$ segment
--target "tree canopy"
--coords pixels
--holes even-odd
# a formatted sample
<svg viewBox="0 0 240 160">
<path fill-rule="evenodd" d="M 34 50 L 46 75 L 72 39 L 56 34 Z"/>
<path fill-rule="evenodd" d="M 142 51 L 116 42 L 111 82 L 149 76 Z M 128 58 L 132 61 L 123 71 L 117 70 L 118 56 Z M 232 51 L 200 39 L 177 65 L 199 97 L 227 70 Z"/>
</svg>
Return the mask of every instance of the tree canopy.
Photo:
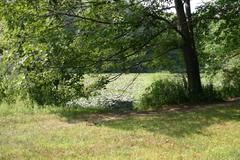
<svg viewBox="0 0 240 160">
<path fill-rule="evenodd" d="M 16 73 L 22 76 L 22 83 L 28 94 L 34 99 L 43 104 L 47 101 L 41 97 L 49 97 L 49 95 L 54 95 L 54 99 L 50 100 L 50 103 L 61 103 L 80 96 L 85 96 L 90 93 L 91 89 L 84 87 L 83 80 L 84 74 L 95 73 L 101 73 L 115 71 L 122 73 L 127 72 L 131 70 L 140 71 L 146 66 L 150 66 L 154 68 L 161 66 L 167 66 L 168 70 L 177 65 L 170 60 L 181 61 L 177 64 L 185 62 L 188 79 L 188 84 L 190 92 L 201 92 L 201 86 L 199 64 L 211 72 L 222 69 L 222 64 L 239 55 L 239 19 L 240 15 L 239 0 L 218 0 L 206 3 L 201 6 L 192 14 L 190 0 L 159 0 L 132 0 L 128 1 L 122 0 L 111 1 L 105 0 L 91 0 L 87 1 L 69 0 L 27 0 L 10 1 L 6 0 L 0 2 L 0 22 L 1 27 L 0 40 L 0 47 L 3 52 L 3 61 L 7 67 L 7 72 L 12 73 Z M 90 87 L 96 88 L 100 87 L 109 81 L 108 77 L 101 77 L 96 85 Z"/>
</svg>

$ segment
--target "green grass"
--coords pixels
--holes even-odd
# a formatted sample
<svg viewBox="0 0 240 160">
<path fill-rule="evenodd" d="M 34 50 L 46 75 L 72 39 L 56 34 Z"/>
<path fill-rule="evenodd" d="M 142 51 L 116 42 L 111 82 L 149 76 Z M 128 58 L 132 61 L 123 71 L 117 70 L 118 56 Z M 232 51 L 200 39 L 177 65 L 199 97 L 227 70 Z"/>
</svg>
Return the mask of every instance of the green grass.
<svg viewBox="0 0 240 160">
<path fill-rule="evenodd" d="M 190 160 L 194 159 L 225 160 L 238 160 L 240 156 L 240 121 L 240 105 L 233 105 L 211 106 L 202 108 L 178 111 L 169 111 L 138 113 L 134 112 L 128 113 L 120 113 L 98 108 L 67 108 L 47 107 L 43 108 L 35 107 L 29 107 L 21 101 L 14 105 L 8 105 L 4 104 L 0 105 L 0 159 L 57 159 L 81 159 L 86 160 L 90 159 L 105 160 L 120 159 L 125 160 L 129 159 L 150 160 L 171 160 L 177 159 Z M 168 78 L 174 76 L 169 73 L 155 73 L 151 74 L 140 74 L 132 85 L 128 86 L 134 78 L 136 74 L 128 74 L 121 77 L 115 81 L 108 84 L 106 92 L 121 93 L 139 99 L 147 87 L 160 78 Z"/>
<path fill-rule="evenodd" d="M 236 105 L 232 106 L 211 106 L 206 108 L 178 111 L 172 111 L 156 113 L 147 113 L 117 114 L 98 109 L 60 108 L 33 108 L 25 107 L 24 103 L 19 103 L 13 106 L 5 105 L 0 105 L 0 159 L 66 159 L 94 159 L 105 160 L 120 159 L 124 160 L 129 159 L 149 160 L 170 159 L 179 159 L 190 160 L 194 159 L 225 160 L 238 160 L 240 156 L 240 107 Z"/>
<path fill-rule="evenodd" d="M 129 96 L 133 96 L 134 99 L 138 100 L 145 91 L 145 89 L 151 85 L 154 81 L 161 79 L 172 78 L 177 78 L 173 76 L 178 74 L 174 74 L 169 72 L 160 72 L 158 73 L 146 73 L 136 74 L 134 73 L 124 74 L 114 81 L 113 81 L 108 84 L 107 84 L 105 92 L 117 93 L 122 94 Z M 117 75 L 115 74 L 113 74 L 113 77 Z"/>
<path fill-rule="evenodd" d="M 123 94 L 128 96 L 132 96 L 135 100 L 139 100 L 141 96 L 141 95 L 145 93 L 145 89 L 151 85 L 154 82 L 160 79 L 167 79 L 171 78 L 175 79 L 177 78 L 182 79 L 182 75 L 180 74 L 176 74 L 172 73 L 165 71 L 167 72 L 147 73 L 143 73 L 139 74 L 133 73 L 124 74 L 118 78 L 114 81 L 113 81 L 108 84 L 107 85 L 105 90 L 103 91 L 106 92 L 116 93 Z M 202 74 L 202 83 L 205 84 L 209 84 L 209 82 L 206 78 L 206 75 Z M 216 77 L 218 78 L 214 79 L 214 84 L 216 83 L 217 86 L 221 85 L 219 79 L 221 79 L 221 77 Z M 89 79 L 88 75 L 85 81 L 88 83 L 90 78 Z M 118 74 L 113 74 L 112 77 L 116 76 Z M 134 79 L 134 83 L 133 81 Z"/>
</svg>

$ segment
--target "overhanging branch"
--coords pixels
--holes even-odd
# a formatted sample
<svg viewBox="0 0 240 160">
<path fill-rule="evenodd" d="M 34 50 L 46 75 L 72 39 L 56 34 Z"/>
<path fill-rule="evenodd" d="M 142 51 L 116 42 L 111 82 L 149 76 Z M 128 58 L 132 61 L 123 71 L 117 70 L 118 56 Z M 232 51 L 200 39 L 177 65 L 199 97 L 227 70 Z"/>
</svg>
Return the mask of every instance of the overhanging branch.
<svg viewBox="0 0 240 160">
<path fill-rule="evenodd" d="M 181 31 L 176 27 L 178 26 L 176 26 L 171 22 L 165 18 L 154 13 L 148 13 L 149 15 L 150 16 L 157 20 L 165 22 L 168 26 L 178 33 L 179 35 L 183 37 L 183 35 Z"/>
</svg>

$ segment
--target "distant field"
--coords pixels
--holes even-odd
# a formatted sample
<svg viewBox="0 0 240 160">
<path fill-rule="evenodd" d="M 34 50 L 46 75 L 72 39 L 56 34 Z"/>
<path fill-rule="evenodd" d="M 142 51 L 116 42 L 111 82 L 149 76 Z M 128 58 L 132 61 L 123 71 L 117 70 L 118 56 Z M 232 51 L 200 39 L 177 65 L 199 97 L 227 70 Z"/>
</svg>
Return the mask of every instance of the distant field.
<svg viewBox="0 0 240 160">
<path fill-rule="evenodd" d="M 138 100 L 145 91 L 145 89 L 151 85 L 154 82 L 160 79 L 167 79 L 165 78 L 172 79 L 182 79 L 182 75 L 180 74 L 176 74 L 168 72 L 159 72 L 157 73 L 139 73 L 141 74 L 134 73 L 124 74 L 120 76 L 120 77 L 113 81 L 108 84 L 105 91 L 104 89 L 102 92 L 104 93 L 109 92 L 107 93 L 117 94 L 125 96 L 129 96 L 135 98 L 133 99 Z M 208 82 L 203 74 L 202 77 L 203 84 L 209 83 Z M 214 79 L 214 81 L 213 81 L 215 85 L 219 85 L 219 79 Z M 118 74 L 113 74 L 112 77 L 116 76 Z M 89 79 L 86 80 L 89 81 Z"/>
<path fill-rule="evenodd" d="M 90 97 L 89 99 L 81 99 L 74 102 L 77 102 L 73 105 L 89 107 L 90 106 L 100 107 L 104 107 L 108 106 L 111 102 L 117 101 L 126 102 L 133 102 L 135 107 L 137 107 L 137 103 L 141 100 L 141 96 L 146 92 L 146 88 L 148 87 L 154 82 L 158 80 L 163 79 L 182 80 L 184 75 L 180 74 L 167 72 L 159 72 L 157 73 L 139 73 L 141 74 L 134 73 L 124 74 L 107 84 L 106 89 L 104 89 L 100 90 L 98 95 L 94 97 Z M 90 84 L 96 80 L 96 75 L 91 75 L 93 76 L 86 76 L 85 81 L 86 84 L 90 83 Z M 206 79 L 206 75 L 202 75 L 202 80 L 203 84 L 210 84 L 209 80 Z M 221 81 L 219 80 L 220 78 L 211 81 L 215 86 L 219 86 Z M 117 74 L 103 74 L 100 76 L 105 75 L 112 75 L 109 77 L 113 78 L 120 74 L 115 73 Z M 107 104 L 105 103 L 103 102 L 107 102 Z"/>
<path fill-rule="evenodd" d="M 158 80 L 160 79 L 171 78 L 175 79 L 180 77 L 179 75 L 170 73 L 168 72 L 161 72 L 159 73 L 144 73 L 136 74 L 134 73 L 124 74 L 107 84 L 106 89 L 103 89 L 99 91 L 100 94 L 96 96 L 89 99 L 82 99 L 77 101 L 77 105 L 82 106 L 98 106 L 103 101 L 136 101 L 140 100 L 142 94 L 145 93 L 145 89 L 150 86 L 153 82 Z M 89 84 L 93 83 L 96 79 L 96 75 L 90 76 L 92 75 L 88 75 L 85 79 L 85 84 Z M 115 74 L 107 74 L 112 78 L 116 77 L 117 73 Z"/>
<path fill-rule="evenodd" d="M 13 106 L 3 105 L 0 106 L 0 159 L 12 160 L 31 159 L 46 159 L 57 160 L 61 159 L 104 160 L 148 160 L 177 160 L 181 159 L 186 160 L 207 160 L 238 160 L 240 156 L 240 107 L 236 105 L 230 106 L 209 106 L 208 108 L 196 109 L 188 111 L 176 111 L 144 114 L 134 113 L 130 115 L 109 113 L 98 109 L 90 109 L 36 108 L 27 108 L 23 103 L 19 103 Z"/>
<path fill-rule="evenodd" d="M 169 78 L 173 78 L 174 76 L 175 75 L 167 72 L 162 72 L 160 73 L 147 73 L 135 74 L 133 73 L 129 74 L 125 74 L 120 77 L 114 81 L 107 85 L 107 91 L 111 92 L 119 92 L 119 93 L 123 92 L 123 94 L 128 94 L 126 95 L 132 96 L 137 99 L 144 93 L 145 89 L 151 85 L 154 81 L 161 79 Z"/>
</svg>

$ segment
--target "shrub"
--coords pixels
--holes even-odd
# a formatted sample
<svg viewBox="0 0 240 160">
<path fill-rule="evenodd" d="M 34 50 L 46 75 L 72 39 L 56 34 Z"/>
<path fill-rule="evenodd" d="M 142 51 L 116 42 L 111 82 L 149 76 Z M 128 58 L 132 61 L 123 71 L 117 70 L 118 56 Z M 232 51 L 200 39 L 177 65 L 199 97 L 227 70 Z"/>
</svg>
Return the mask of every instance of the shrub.
<svg viewBox="0 0 240 160">
<path fill-rule="evenodd" d="M 57 84 L 52 81 L 45 79 L 44 81 L 40 81 L 34 80 L 36 81 L 30 80 L 32 81 L 29 80 L 25 83 L 28 83 L 24 86 L 26 86 L 27 93 L 30 99 L 31 100 L 35 102 L 39 105 L 63 105 L 75 98 L 83 94 L 82 91 L 82 84 L 81 84 L 77 82 L 75 84 L 71 84 L 61 81 Z"/>
<path fill-rule="evenodd" d="M 239 97 L 240 95 L 240 66 L 239 64 L 232 67 L 227 70 L 224 71 L 223 75 L 222 88 L 222 92 L 221 90 L 222 96 L 226 97 L 224 98 L 235 97 Z"/>
<path fill-rule="evenodd" d="M 56 70 L 50 70 L 42 73 L 40 72 L 30 72 L 33 74 L 29 74 L 25 75 L 25 82 L 24 80 L 25 85 L 24 86 L 30 100 L 37 103 L 39 105 L 53 105 L 62 106 L 74 101 L 82 97 L 87 98 L 88 98 L 93 95 L 97 94 L 97 91 L 105 86 L 106 83 L 108 83 L 107 79 L 108 78 L 104 76 L 100 76 L 95 79 L 91 84 L 86 85 L 83 81 L 83 75 L 75 73 L 62 73 Z"/>
<path fill-rule="evenodd" d="M 146 93 L 144 94 L 143 95 L 141 99 L 141 108 L 155 108 L 163 105 L 170 104 L 177 104 L 181 103 L 186 102 L 188 98 L 188 94 L 185 88 L 183 83 L 179 81 L 167 80 L 159 80 L 155 82 L 149 87 L 146 89 Z"/>
<path fill-rule="evenodd" d="M 203 102 L 212 102 L 221 101 L 223 98 L 221 94 L 221 90 L 217 90 L 214 86 L 213 84 L 207 84 L 202 86 L 202 93 L 197 95 L 191 96 L 189 94 L 188 98 L 189 102 L 198 102 L 196 103 Z"/>
<path fill-rule="evenodd" d="M 14 103 L 15 103 L 17 98 L 20 94 L 20 92 L 21 92 L 19 83 L 21 78 L 20 76 L 15 76 L 17 75 L 11 74 L 6 72 L 4 67 L 6 66 L 1 65 L 2 68 L 0 70 L 0 103 L 3 102 L 5 102 L 9 104 Z"/>
<path fill-rule="evenodd" d="M 146 93 L 142 95 L 141 101 L 139 106 L 141 109 L 156 108 L 162 107 L 164 105 L 178 104 L 189 103 L 210 102 L 213 102 L 222 100 L 221 92 L 215 89 L 213 85 L 211 84 L 210 84 L 203 86 L 203 90 L 202 94 L 194 95 L 190 95 L 184 82 L 179 80 L 170 80 L 164 79 L 166 80 L 159 80 L 155 82 L 149 87 L 146 89 Z"/>
</svg>

